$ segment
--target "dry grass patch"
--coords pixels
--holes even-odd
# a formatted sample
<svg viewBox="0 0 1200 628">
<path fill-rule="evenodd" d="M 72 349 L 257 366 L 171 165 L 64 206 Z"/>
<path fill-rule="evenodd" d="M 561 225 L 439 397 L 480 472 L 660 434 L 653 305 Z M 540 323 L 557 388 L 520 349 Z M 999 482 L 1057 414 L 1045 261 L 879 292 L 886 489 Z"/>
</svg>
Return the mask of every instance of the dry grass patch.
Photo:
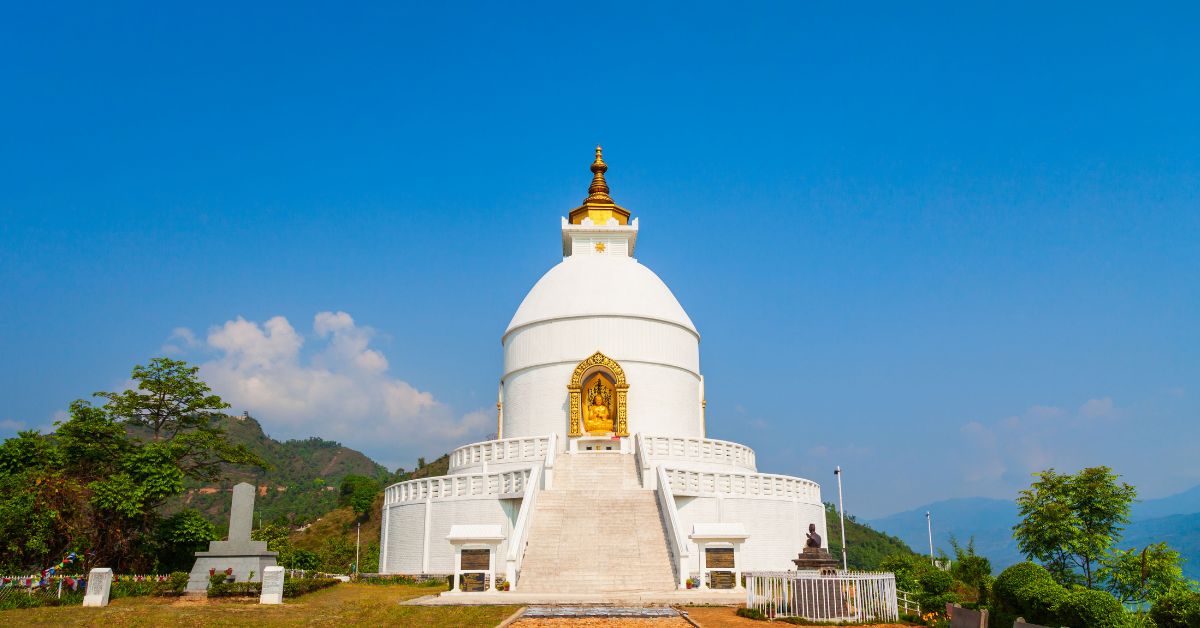
<svg viewBox="0 0 1200 628">
<path fill-rule="evenodd" d="M 205 602 L 195 602 L 165 598 L 126 598 L 115 600 L 106 608 L 59 607 L 0 611 L 0 625 L 141 627 L 162 626 L 313 626 L 384 625 L 418 626 L 424 628 L 493 627 L 513 613 L 518 606 L 439 607 L 401 606 L 399 601 L 433 593 L 430 588 L 405 585 L 340 584 L 334 587 L 300 597 L 278 606 L 262 606 L 251 600 L 216 599 Z"/>
</svg>

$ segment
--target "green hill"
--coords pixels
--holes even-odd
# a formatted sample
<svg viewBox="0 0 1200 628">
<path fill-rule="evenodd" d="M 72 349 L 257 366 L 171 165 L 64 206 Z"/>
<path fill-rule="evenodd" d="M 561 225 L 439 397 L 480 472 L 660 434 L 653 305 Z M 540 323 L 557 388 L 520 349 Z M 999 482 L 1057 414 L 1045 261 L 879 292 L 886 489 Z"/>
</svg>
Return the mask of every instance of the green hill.
<svg viewBox="0 0 1200 628">
<path fill-rule="evenodd" d="M 875 530 L 866 524 L 858 521 L 853 515 L 847 514 L 845 521 L 847 541 L 847 563 L 850 569 L 861 570 L 877 570 L 882 560 L 891 555 L 914 553 L 909 546 L 898 538 Z M 842 544 L 840 532 L 840 520 L 834 504 L 826 503 L 826 520 L 828 535 L 828 545 L 830 553 L 840 561 Z"/>
<path fill-rule="evenodd" d="M 344 477 L 352 474 L 375 478 L 385 484 L 393 481 L 393 474 L 360 452 L 347 448 L 336 442 L 315 438 L 300 440 L 277 441 L 265 434 L 257 420 L 249 416 L 234 416 L 226 419 L 222 425 L 233 442 L 245 445 L 268 463 L 266 470 L 232 466 L 222 469 L 222 481 L 218 484 L 189 483 L 186 493 L 166 504 L 167 515 L 183 508 L 195 508 L 223 529 L 227 526 L 230 503 L 230 490 L 235 483 L 248 482 L 259 488 L 254 508 L 260 523 L 279 523 L 298 526 L 312 521 L 337 507 L 339 484 Z"/>
</svg>

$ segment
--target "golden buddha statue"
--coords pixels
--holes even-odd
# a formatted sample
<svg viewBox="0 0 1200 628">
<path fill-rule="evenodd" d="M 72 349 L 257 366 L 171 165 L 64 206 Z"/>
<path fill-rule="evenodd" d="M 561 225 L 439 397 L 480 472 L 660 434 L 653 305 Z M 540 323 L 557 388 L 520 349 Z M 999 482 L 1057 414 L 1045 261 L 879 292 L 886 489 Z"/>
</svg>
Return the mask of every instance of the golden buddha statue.
<svg viewBox="0 0 1200 628">
<path fill-rule="evenodd" d="M 590 434 L 607 434 L 613 430 L 613 425 L 608 406 L 605 404 L 601 395 L 597 394 L 593 400 L 593 404 L 588 407 L 585 417 L 584 426 L 586 431 Z"/>
</svg>

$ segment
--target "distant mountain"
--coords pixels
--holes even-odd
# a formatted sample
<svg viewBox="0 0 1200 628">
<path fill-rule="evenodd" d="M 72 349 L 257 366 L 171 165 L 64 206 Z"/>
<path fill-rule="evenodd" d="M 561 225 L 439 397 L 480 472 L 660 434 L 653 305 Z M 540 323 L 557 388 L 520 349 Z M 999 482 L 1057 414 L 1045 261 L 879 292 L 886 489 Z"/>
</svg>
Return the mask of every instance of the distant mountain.
<svg viewBox="0 0 1200 628">
<path fill-rule="evenodd" d="M 919 508 L 868 521 L 873 528 L 896 536 L 920 553 L 928 553 L 929 539 L 926 518 L 926 511 L 931 512 L 934 548 L 953 556 L 950 540 L 952 534 L 962 546 L 973 536 L 977 553 L 989 557 L 996 571 L 1022 560 L 1012 535 L 1012 527 L 1017 523 L 1017 507 L 1014 501 L 983 498 L 961 498 L 935 502 Z"/>
<path fill-rule="evenodd" d="M 1144 547 L 1152 543 L 1165 542 L 1172 548 L 1180 552 L 1187 560 L 1184 565 L 1184 575 L 1193 580 L 1200 580 L 1200 512 L 1188 514 L 1177 514 L 1132 522 L 1125 532 L 1118 546 L 1126 549 Z"/>
<path fill-rule="evenodd" d="M 928 551 L 929 543 L 925 517 L 926 510 L 932 514 L 934 548 L 952 554 L 949 539 L 952 534 L 963 545 L 974 535 L 977 552 L 989 558 L 996 572 L 1025 559 L 1012 536 L 1012 528 L 1018 523 L 1018 510 L 1014 501 L 984 498 L 965 498 L 935 502 L 919 508 L 868 521 L 874 529 L 896 536 L 922 554 Z M 1193 579 L 1200 579 L 1200 486 L 1172 496 L 1135 503 L 1131 510 L 1131 522 L 1118 545 L 1123 548 L 1142 547 L 1163 540 L 1182 554 L 1187 561 L 1184 566 L 1185 575 Z"/>
<path fill-rule="evenodd" d="M 228 466 L 222 470 L 223 481 L 213 485 L 190 483 L 185 494 L 169 502 L 165 509 L 169 513 L 184 508 L 195 508 L 224 530 L 228 523 L 231 487 L 238 482 L 248 482 L 259 487 L 254 510 L 262 522 L 283 522 L 298 525 L 311 521 L 337 507 L 339 484 L 344 477 L 351 474 L 377 478 L 386 483 L 393 478 L 389 471 L 358 451 L 347 448 L 336 442 L 315 438 L 300 440 L 277 441 L 266 435 L 257 420 L 248 416 L 234 416 L 225 420 L 222 425 L 233 442 L 243 444 L 266 461 L 269 468 L 265 470 Z"/>
<path fill-rule="evenodd" d="M 1142 520 L 1181 514 L 1200 513 L 1200 484 L 1192 488 L 1182 492 L 1162 498 L 1145 500 L 1135 503 L 1132 508 L 1132 520 Z"/>
</svg>

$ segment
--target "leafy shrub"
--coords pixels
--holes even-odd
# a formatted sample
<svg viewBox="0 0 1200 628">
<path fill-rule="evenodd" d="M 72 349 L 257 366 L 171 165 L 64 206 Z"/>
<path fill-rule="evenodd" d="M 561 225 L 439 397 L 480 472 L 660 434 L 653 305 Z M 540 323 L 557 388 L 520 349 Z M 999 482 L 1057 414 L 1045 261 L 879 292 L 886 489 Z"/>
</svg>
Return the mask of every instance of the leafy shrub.
<svg viewBox="0 0 1200 628">
<path fill-rule="evenodd" d="M 1124 614 L 1123 606 L 1110 594 L 1104 591 L 1085 589 L 1074 589 L 1068 593 L 1059 607 L 1057 620 L 1061 625 L 1078 626 L 1086 626 L 1090 628 L 1115 628 L 1121 625 Z"/>
<path fill-rule="evenodd" d="M 1065 598 L 1067 591 L 1056 582 L 1048 571 L 1039 565 L 1029 562 L 1022 562 L 1005 569 L 995 580 L 992 586 L 993 609 L 993 625 L 1011 626 L 1014 619 L 1020 615 L 1032 623 L 1052 624 L 1055 620 L 1058 605 Z"/>
<path fill-rule="evenodd" d="M 330 587 L 339 584 L 341 581 L 335 578 L 305 578 L 301 579 L 289 579 L 285 580 L 283 590 L 283 595 L 288 598 L 295 597 L 318 590 Z"/>
<path fill-rule="evenodd" d="M 119 580 L 113 583 L 110 592 L 110 599 L 126 597 L 147 596 L 160 596 L 181 595 L 189 579 L 189 573 L 178 571 L 170 574 L 167 580 L 161 582 L 154 579 L 139 581 Z"/>
<path fill-rule="evenodd" d="M 1069 596 L 1069 591 L 1054 581 L 1034 581 L 1017 591 L 1017 604 L 1014 609 L 1028 621 L 1036 623 L 1049 624 L 1059 621 L 1060 607 Z"/>
<path fill-rule="evenodd" d="M 1158 628 L 1200 628 L 1200 592 L 1191 591 L 1181 587 L 1176 587 L 1158 598 L 1154 603 L 1150 611 L 1150 616 Z"/>
<path fill-rule="evenodd" d="M 737 615 L 743 617 L 756 620 L 766 620 L 766 615 L 757 609 L 744 607 L 742 608 L 738 608 L 736 612 Z"/>
<path fill-rule="evenodd" d="M 261 582 L 221 582 L 210 584 L 208 591 L 208 597 L 255 597 L 261 595 Z"/>
<path fill-rule="evenodd" d="M 993 584 L 993 592 L 995 599 L 1003 603 L 1016 603 L 1018 597 L 1017 590 L 1035 582 L 1053 582 L 1053 578 L 1045 568 L 1031 562 L 1023 562 L 1011 566 L 1004 570 L 995 580 Z"/>
</svg>

